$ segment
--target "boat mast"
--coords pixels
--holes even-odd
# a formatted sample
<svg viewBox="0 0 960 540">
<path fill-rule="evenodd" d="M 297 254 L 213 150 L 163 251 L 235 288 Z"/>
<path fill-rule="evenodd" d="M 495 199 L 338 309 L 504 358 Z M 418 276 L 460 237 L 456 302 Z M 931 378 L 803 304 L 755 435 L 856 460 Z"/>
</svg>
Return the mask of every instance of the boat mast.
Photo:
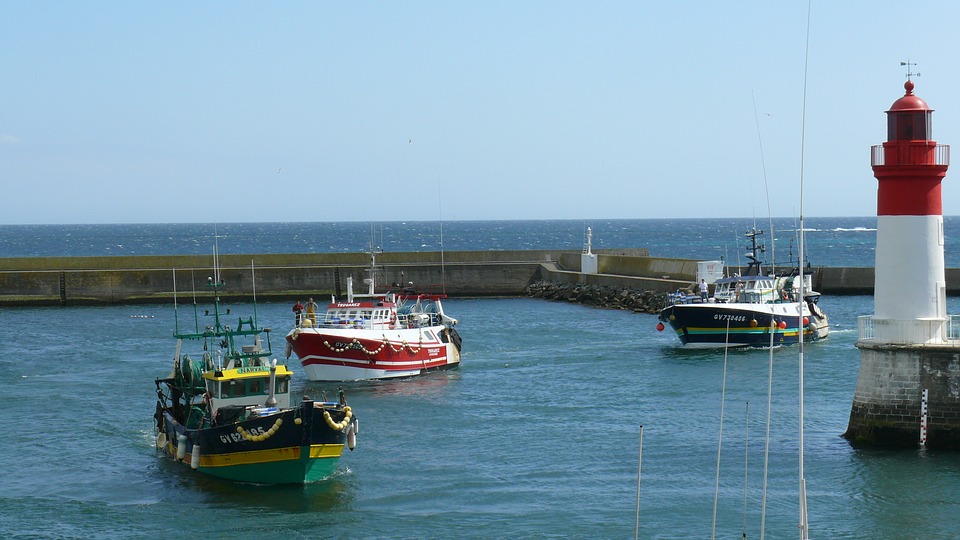
<svg viewBox="0 0 960 540">
<path fill-rule="evenodd" d="M 811 6 L 812 2 L 808 0 L 808 6 L 804 72 L 804 81 L 801 136 L 800 181 L 799 206 L 800 210 L 799 221 L 800 226 L 799 245 L 799 276 L 800 280 L 798 308 L 798 321 L 800 328 L 798 333 L 799 351 L 799 371 L 798 375 L 799 387 L 799 472 L 799 524 L 800 539 L 805 540 L 809 539 L 804 461 L 804 365 L 803 314 L 805 277 L 803 273 L 804 247 L 803 181 L 804 177 L 804 154 L 807 71 L 809 48 L 809 35 Z"/>
<path fill-rule="evenodd" d="M 765 252 L 765 246 L 762 244 L 758 244 L 756 236 L 763 234 L 763 231 L 753 228 L 745 234 L 750 240 L 750 252 L 745 256 L 749 261 L 746 275 L 762 275 L 762 262 L 759 257 L 760 254 Z"/>
<path fill-rule="evenodd" d="M 254 262 L 251 258 L 251 274 L 252 284 L 253 306 L 253 323 L 255 327 L 259 327 L 258 320 L 257 312 L 256 293 L 256 282 Z"/>
<path fill-rule="evenodd" d="M 440 185 L 438 185 L 438 208 L 440 244 L 441 270 L 441 293 L 445 295 L 445 276 L 444 255 L 443 232 L 442 202 L 442 194 L 440 191 Z"/>
<path fill-rule="evenodd" d="M 639 425 L 639 439 L 638 462 L 637 487 L 635 521 L 635 540 L 639 540 L 639 525 L 640 503 L 640 486 L 641 480 L 642 458 L 643 432 L 643 425 Z"/>
<path fill-rule="evenodd" d="M 176 279 L 176 268 L 172 268 L 173 292 L 174 307 L 175 325 L 175 333 L 179 333 L 179 326 L 178 307 L 177 302 Z"/>
<path fill-rule="evenodd" d="M 375 260 L 377 248 L 376 243 L 376 234 L 373 224 L 371 224 L 371 238 L 369 246 L 370 262 L 370 268 L 365 271 L 369 273 L 369 277 L 364 280 L 368 287 L 367 294 L 371 297 L 375 296 L 376 278 L 377 269 Z M 352 293 L 348 293 L 348 302 L 353 302 L 353 297 Z M 381 245 L 383 241 L 382 232 L 381 232 Z"/>
<path fill-rule="evenodd" d="M 208 279 L 208 285 L 212 287 L 214 292 L 214 331 L 219 332 L 221 328 L 219 305 L 220 300 L 219 295 L 219 289 L 223 284 L 221 277 L 221 273 L 219 261 L 218 240 L 219 236 L 216 232 L 216 227 L 215 225 L 214 245 L 213 252 L 214 266 L 213 277 Z"/>
<path fill-rule="evenodd" d="M 718 501 L 719 497 L 719 488 L 721 459 L 724 415 L 725 405 L 726 381 L 728 361 L 729 341 L 730 321 L 727 319 L 726 328 L 726 339 L 724 347 L 724 361 L 723 366 L 720 414 L 718 441 L 715 484 L 715 488 L 713 508 L 713 514 L 711 534 L 711 540 L 715 539 Z"/>
</svg>

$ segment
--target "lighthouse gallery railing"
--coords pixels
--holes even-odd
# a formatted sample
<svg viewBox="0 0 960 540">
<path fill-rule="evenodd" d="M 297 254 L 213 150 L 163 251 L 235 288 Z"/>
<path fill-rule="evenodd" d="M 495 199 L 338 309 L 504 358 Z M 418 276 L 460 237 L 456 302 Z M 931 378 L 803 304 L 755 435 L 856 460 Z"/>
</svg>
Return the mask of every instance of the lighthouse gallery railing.
<svg viewBox="0 0 960 540">
<path fill-rule="evenodd" d="M 950 146 L 938 144 L 933 148 L 925 144 L 910 144 L 898 147 L 898 151 L 895 157 L 898 163 L 888 163 L 886 158 L 887 154 L 883 145 L 875 145 L 871 147 L 871 166 L 877 166 L 901 164 L 918 164 L 942 166 L 949 166 L 950 156 Z M 928 162 L 928 156 L 932 150 L 932 154 L 933 162 Z"/>
<path fill-rule="evenodd" d="M 918 321 L 899 321 L 887 320 L 883 322 L 887 327 L 888 338 L 883 342 L 895 344 L 921 344 L 926 342 L 926 338 L 930 335 L 930 330 L 922 325 L 918 326 L 918 322 L 927 322 L 929 327 L 934 328 L 941 326 L 941 345 L 960 346 L 960 315 L 948 315 L 944 325 L 942 320 Z M 871 342 L 876 341 L 875 328 L 875 321 L 872 315 L 858 317 L 858 341 Z"/>
</svg>

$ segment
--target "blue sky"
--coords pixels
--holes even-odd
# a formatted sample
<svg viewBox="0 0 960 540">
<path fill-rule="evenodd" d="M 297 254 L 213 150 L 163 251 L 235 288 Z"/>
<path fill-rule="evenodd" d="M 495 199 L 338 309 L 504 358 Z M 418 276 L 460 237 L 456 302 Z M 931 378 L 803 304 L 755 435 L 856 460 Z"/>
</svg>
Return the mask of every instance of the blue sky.
<svg viewBox="0 0 960 540">
<path fill-rule="evenodd" d="M 0 224 L 98 223 L 659 218 L 768 216 L 798 216 L 807 2 L 536 2 L 57 2 L 0 0 L 0 186 Z M 903 92 L 905 59 L 917 62 L 916 93 L 933 108 L 936 141 L 960 145 L 960 98 L 955 40 L 960 14 L 959 2 L 814 1 L 810 34 L 803 169 L 805 216 L 874 216 L 876 183 L 869 164 L 869 147 L 885 140 L 885 111 Z M 944 214 L 960 215 L 960 183 L 950 171 L 944 184 Z"/>
</svg>

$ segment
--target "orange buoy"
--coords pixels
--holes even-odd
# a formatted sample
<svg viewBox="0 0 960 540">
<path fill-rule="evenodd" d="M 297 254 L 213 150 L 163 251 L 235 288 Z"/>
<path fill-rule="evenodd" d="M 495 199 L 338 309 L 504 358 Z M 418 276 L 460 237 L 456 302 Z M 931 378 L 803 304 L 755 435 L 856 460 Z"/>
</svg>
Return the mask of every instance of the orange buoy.
<svg viewBox="0 0 960 540">
<path fill-rule="evenodd" d="M 656 326 L 657 330 L 659 331 L 663 331 L 665 328 L 664 324 L 661 322 L 659 322 Z"/>
<path fill-rule="evenodd" d="M 780 321 L 778 325 L 779 329 L 781 329 L 782 330 L 786 328 L 786 322 L 784 321 Z"/>
<path fill-rule="evenodd" d="M 806 326 L 809 324 L 809 320 L 808 317 L 804 316 L 802 320 L 804 326 Z"/>
</svg>

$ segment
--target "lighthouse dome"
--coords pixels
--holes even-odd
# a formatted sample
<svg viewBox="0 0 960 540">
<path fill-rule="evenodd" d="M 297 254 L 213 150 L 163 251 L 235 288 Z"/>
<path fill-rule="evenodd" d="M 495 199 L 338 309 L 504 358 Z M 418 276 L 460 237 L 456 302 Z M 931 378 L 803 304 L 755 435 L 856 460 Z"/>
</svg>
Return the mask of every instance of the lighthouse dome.
<svg viewBox="0 0 960 540">
<path fill-rule="evenodd" d="M 914 84 L 909 78 L 903 85 L 906 91 L 904 96 L 895 101 L 888 112 L 903 111 L 928 111 L 933 110 L 929 108 L 924 100 L 913 94 Z"/>
</svg>

